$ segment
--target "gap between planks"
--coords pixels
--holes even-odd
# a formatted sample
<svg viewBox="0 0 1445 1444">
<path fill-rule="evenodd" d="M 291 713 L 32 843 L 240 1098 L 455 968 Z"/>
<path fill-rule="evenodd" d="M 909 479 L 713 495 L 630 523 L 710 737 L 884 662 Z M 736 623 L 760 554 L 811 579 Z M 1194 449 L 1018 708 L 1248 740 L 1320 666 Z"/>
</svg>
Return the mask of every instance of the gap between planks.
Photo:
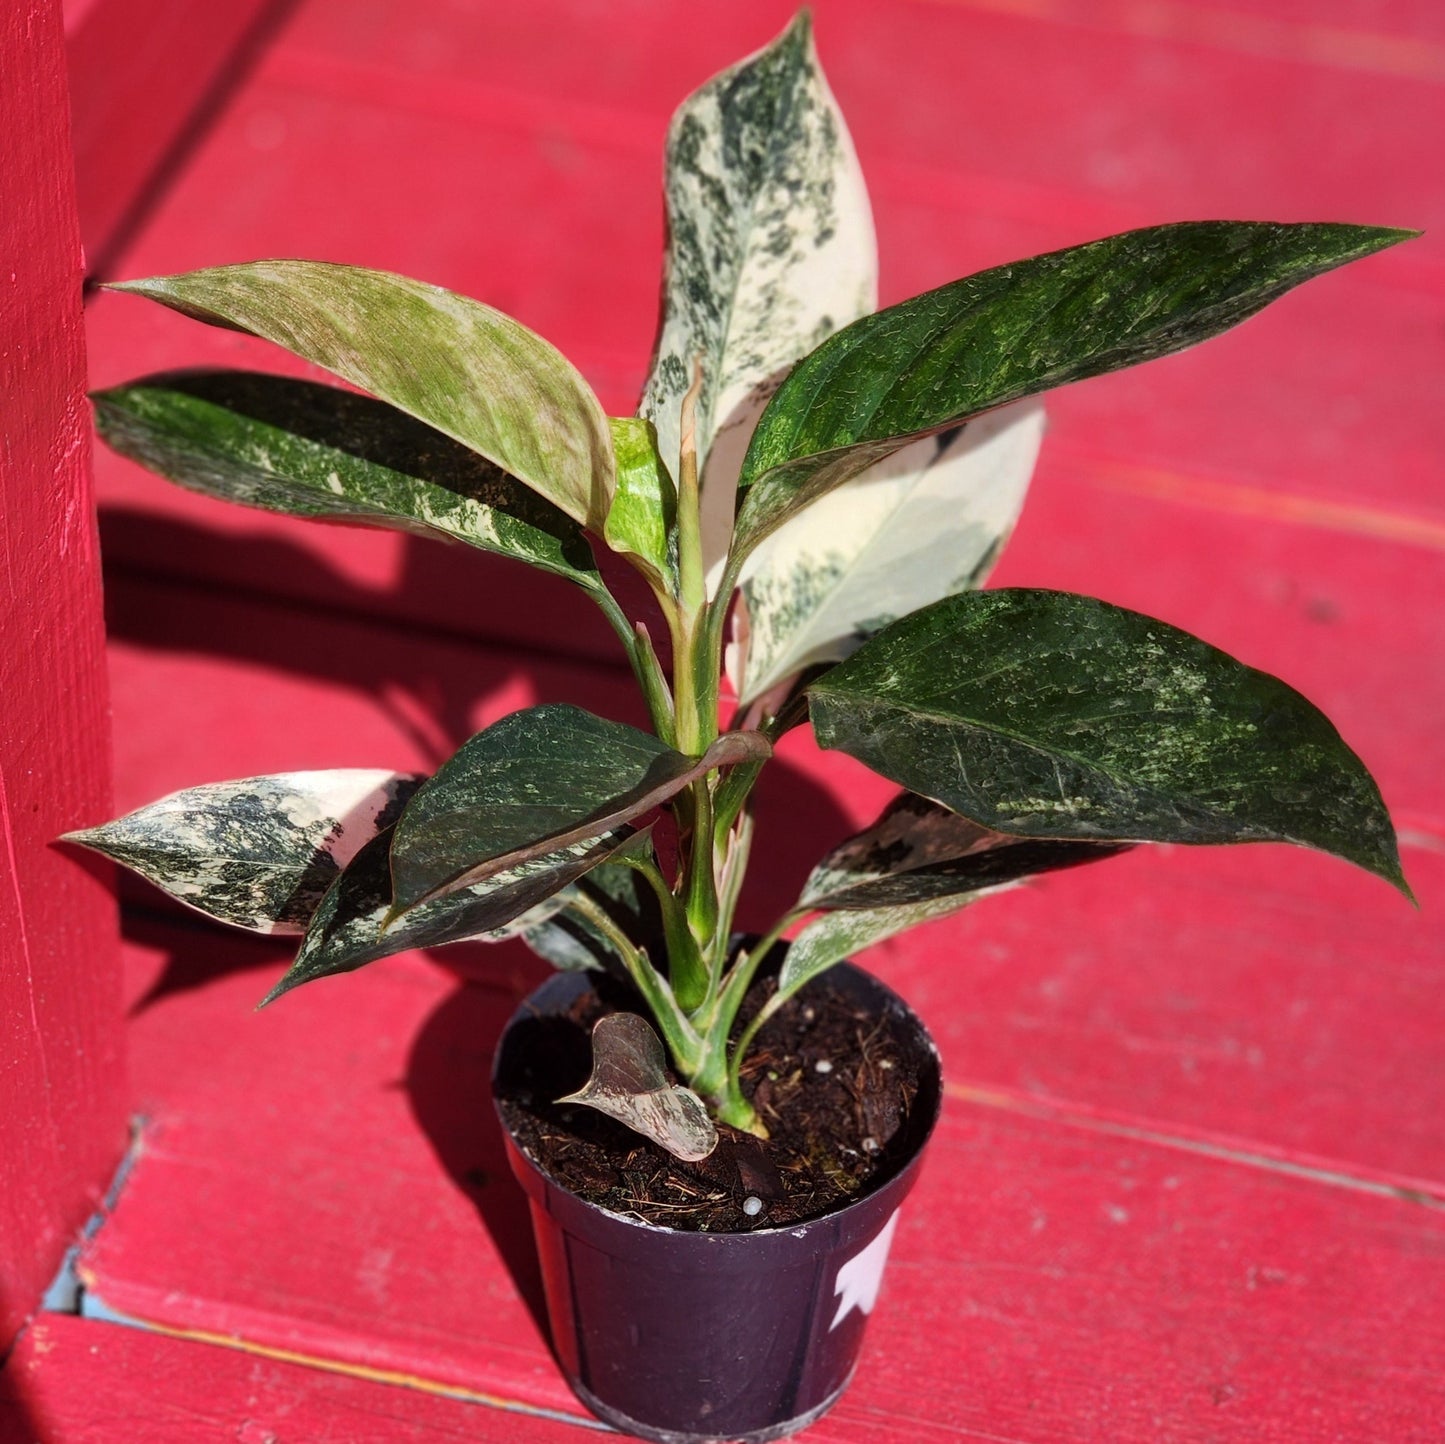
<svg viewBox="0 0 1445 1444">
<path fill-rule="evenodd" d="M 111 1309 L 94 1290 L 94 1280 L 83 1267 L 77 1271 L 82 1287 L 79 1315 L 92 1322 L 133 1329 L 203 1346 L 217 1347 L 281 1363 L 464 1402 L 491 1409 L 569 1425 L 595 1432 L 613 1432 L 608 1426 L 592 1418 L 414 1375 L 263 1344 L 239 1336 L 168 1326 Z"/>
<path fill-rule="evenodd" d="M 994 1086 L 965 1082 L 945 1082 L 944 1095 L 973 1107 L 1010 1113 L 1058 1125 L 1183 1152 L 1208 1159 L 1312 1183 L 1418 1205 L 1431 1210 L 1445 1210 L 1445 1183 L 1355 1168 L 1339 1161 L 1289 1153 L 1255 1142 L 1191 1131 L 1173 1131 L 1128 1116 Z"/>
</svg>

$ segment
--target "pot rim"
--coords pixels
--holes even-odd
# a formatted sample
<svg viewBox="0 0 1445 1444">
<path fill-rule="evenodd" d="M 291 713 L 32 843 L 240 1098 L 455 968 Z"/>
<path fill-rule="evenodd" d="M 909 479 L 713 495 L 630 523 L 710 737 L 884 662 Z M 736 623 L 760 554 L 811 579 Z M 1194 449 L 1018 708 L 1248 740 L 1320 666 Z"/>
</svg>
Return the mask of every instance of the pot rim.
<svg viewBox="0 0 1445 1444">
<path fill-rule="evenodd" d="M 926 1123 L 912 1141 L 909 1154 L 893 1172 L 871 1181 L 864 1191 L 846 1203 L 799 1223 L 759 1227 L 730 1232 L 678 1229 L 614 1211 L 587 1200 L 553 1177 L 521 1146 L 510 1129 L 496 1093 L 496 1076 L 507 1036 L 517 1023 L 536 1012 L 532 1001 L 548 989 L 581 991 L 591 985 L 588 970 L 557 971 L 521 1000 L 507 1022 L 494 1054 L 491 1078 L 493 1105 L 513 1155 L 526 1161 L 529 1171 L 547 1191 L 566 1198 L 572 1206 L 600 1219 L 674 1239 L 709 1240 L 720 1246 L 739 1247 L 738 1241 L 753 1239 L 806 1238 L 815 1231 L 832 1230 L 848 1215 L 869 1206 L 878 1193 L 917 1171 L 942 1113 L 943 1088 L 941 1056 L 934 1038 L 916 1011 L 889 986 L 851 960 L 843 960 L 820 977 L 838 973 L 878 992 L 884 1007 L 902 1014 L 911 1022 L 934 1064 L 930 1113 Z"/>
</svg>

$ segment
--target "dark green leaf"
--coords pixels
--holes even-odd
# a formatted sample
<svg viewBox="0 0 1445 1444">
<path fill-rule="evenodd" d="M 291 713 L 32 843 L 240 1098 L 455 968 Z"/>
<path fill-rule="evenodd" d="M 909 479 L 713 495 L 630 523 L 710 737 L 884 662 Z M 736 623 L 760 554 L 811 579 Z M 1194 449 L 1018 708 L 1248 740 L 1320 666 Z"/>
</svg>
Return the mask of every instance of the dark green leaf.
<svg viewBox="0 0 1445 1444">
<path fill-rule="evenodd" d="M 95 850 L 135 871 L 179 901 L 213 919 L 246 929 L 271 934 L 302 933 L 338 873 L 377 832 L 390 827 L 422 778 L 390 771 L 357 769 L 280 774 L 234 780 L 181 790 L 102 826 L 67 834 L 64 840 Z"/>
<path fill-rule="evenodd" d="M 691 383 L 695 359 L 702 361 L 703 389 L 696 415 L 698 455 L 704 462 L 724 431 L 733 436 L 731 476 L 705 466 L 705 492 L 723 481 L 730 493 L 749 431 L 769 392 L 790 365 L 839 326 L 872 309 L 876 294 L 876 248 L 867 195 L 847 128 L 818 65 L 809 19 L 803 12 L 773 44 L 712 78 L 678 108 L 668 132 L 666 172 L 668 239 L 661 333 L 639 411 L 657 426 L 663 459 L 675 478 L 678 474 L 680 402 Z"/>
<path fill-rule="evenodd" d="M 1084 597 L 1042 591 L 1008 590 L 960 594 L 900 620 L 810 687 L 809 698 L 815 732 L 823 746 L 842 749 L 882 774 L 996 831 L 1032 838 L 1209 843 L 1279 840 L 1304 844 L 1341 856 L 1404 888 L 1394 833 L 1374 781 L 1325 716 L 1287 685 L 1164 623 Z"/>
<path fill-rule="evenodd" d="M 710 768 L 767 754 L 769 744 L 757 733 L 723 735 L 702 759 L 689 758 L 667 747 L 656 737 L 566 704 L 549 704 L 516 712 L 471 738 L 414 796 L 398 824 L 391 857 L 398 915 L 428 899 L 481 881 L 492 873 L 596 835 L 653 809 Z"/>
<path fill-rule="evenodd" d="M 926 798 L 905 791 L 868 828 L 833 849 L 813 868 L 798 905 L 827 910 L 877 909 L 928 902 L 948 896 L 973 896 L 1007 887 L 1028 876 L 1099 860 L 1126 849 L 1120 844 L 1021 838 L 994 832 Z"/>
<path fill-rule="evenodd" d="M 384 402 L 329 386 L 265 374 L 217 371 L 160 375 L 94 395 L 98 430 L 110 446 L 182 486 L 223 499 L 298 516 L 358 522 L 449 538 L 530 563 L 595 589 L 599 584 L 593 557 L 579 524 L 482 456 Z"/>
<path fill-rule="evenodd" d="M 485 937 L 540 904 L 592 868 L 633 844 L 639 834 L 628 826 L 498 874 L 482 884 L 418 906 L 383 929 L 393 902 L 388 854 L 395 829 L 384 832 L 367 845 L 333 883 L 315 913 L 293 965 L 263 1001 L 262 1007 L 298 986 L 321 977 L 353 971 L 370 962 L 408 950 Z"/>
<path fill-rule="evenodd" d="M 752 438 L 739 480 L 746 493 L 736 525 L 742 553 L 802 506 L 913 439 L 1015 399 L 1174 353 L 1234 326 L 1293 287 L 1321 273 L 1409 238 L 1413 232 L 1350 225 L 1192 222 L 1142 229 L 985 271 L 858 320 L 799 362 L 767 407 Z"/>
<path fill-rule="evenodd" d="M 143 295 L 196 319 L 261 336 L 330 371 L 471 448 L 600 534 L 614 488 L 613 453 L 606 419 L 593 392 L 572 365 L 546 341 L 502 313 L 456 293 L 385 272 L 305 260 L 269 260 L 122 283 L 111 288 Z"/>
</svg>

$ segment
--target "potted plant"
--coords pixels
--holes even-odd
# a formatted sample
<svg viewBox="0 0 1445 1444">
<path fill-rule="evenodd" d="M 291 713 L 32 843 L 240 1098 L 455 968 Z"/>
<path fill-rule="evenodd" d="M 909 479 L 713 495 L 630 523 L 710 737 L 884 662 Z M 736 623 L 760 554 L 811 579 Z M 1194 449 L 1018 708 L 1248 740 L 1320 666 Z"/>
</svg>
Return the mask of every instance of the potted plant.
<svg viewBox="0 0 1445 1444">
<path fill-rule="evenodd" d="M 532 1196 L 558 1351 L 575 1388 L 604 1417 L 654 1439 L 775 1438 L 815 1418 L 846 1385 L 897 1212 L 938 1105 L 937 1061 L 900 1001 L 843 961 L 861 948 L 1041 871 L 1091 862 L 1140 842 L 1292 841 L 1346 858 L 1409 893 L 1378 787 L 1326 718 L 1290 687 L 1161 622 L 1079 595 L 979 588 L 1019 512 L 1042 432 L 1039 392 L 1174 352 L 1225 330 L 1308 278 L 1406 239 L 1410 232 L 1340 224 L 1184 223 L 1135 231 L 985 271 L 876 312 L 872 218 L 851 143 L 800 16 L 774 44 L 710 80 L 676 112 L 667 146 L 668 253 L 659 339 L 637 416 L 609 419 L 582 377 L 547 342 L 494 309 L 429 285 L 376 271 L 287 259 L 121 284 L 200 320 L 273 340 L 358 390 L 242 372 L 155 375 L 95 396 L 100 432 L 112 446 L 187 487 L 273 511 L 409 529 L 527 562 L 568 580 L 604 612 L 628 658 L 652 725 L 650 732 L 555 703 L 514 712 L 471 738 L 429 779 L 383 771 L 296 773 L 191 787 L 107 825 L 72 835 L 224 923 L 303 936 L 295 963 L 266 998 L 410 948 L 517 935 L 565 971 L 519 1014 L 500 1051 L 498 1085 L 518 1173 Z M 753 836 L 751 796 L 780 735 L 808 722 L 822 747 L 840 749 L 905 789 L 876 822 L 823 858 L 763 937 L 737 939 L 733 922 Z M 852 1079 L 848 1117 L 794 1126 L 806 1070 Z M 650 618 L 623 608 L 612 579 L 625 565 L 651 592 Z M 857 1056 L 816 1056 L 809 1039 L 828 1026 Z"/>
</svg>

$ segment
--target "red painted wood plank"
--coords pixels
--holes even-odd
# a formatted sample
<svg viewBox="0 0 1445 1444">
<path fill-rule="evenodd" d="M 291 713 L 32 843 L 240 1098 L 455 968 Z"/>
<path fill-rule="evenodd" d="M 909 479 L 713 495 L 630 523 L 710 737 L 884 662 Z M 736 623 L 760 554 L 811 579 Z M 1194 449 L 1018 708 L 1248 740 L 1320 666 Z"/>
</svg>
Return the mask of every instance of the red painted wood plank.
<svg viewBox="0 0 1445 1444">
<path fill-rule="evenodd" d="M 1428 1440 L 1441 1403 L 1439 1294 L 1445 1250 L 1442 1216 L 1363 1168 L 1313 1167 L 1215 1140 L 954 1085 L 925 1180 L 906 1211 L 867 1358 L 848 1400 L 810 1439 L 901 1441 L 979 1435 L 1020 1441 L 1377 1438 Z M 175 929 L 153 924 L 135 948 L 136 989 L 151 992 L 134 1024 L 139 1085 L 152 1125 L 121 1204 L 88 1248 L 82 1269 L 96 1299 L 124 1313 L 344 1363 L 396 1370 L 545 1407 L 572 1408 L 526 1303 L 536 1298 L 522 1200 L 505 1172 L 484 1096 L 488 1044 L 532 967 L 519 952 L 501 966 L 502 986 L 457 988 L 424 961 L 404 960 L 304 992 L 257 1018 L 246 1007 L 277 971 L 273 946 L 219 939 L 198 958 Z M 152 985 L 161 966 L 173 991 L 157 999 Z"/>
<path fill-rule="evenodd" d="M 1439 69 L 1372 65 L 1368 30 L 1360 32 L 1352 66 L 1333 66 L 1308 56 L 1311 26 L 1279 26 L 1299 39 L 1294 51 L 1195 44 L 1184 34 L 1154 33 L 1138 5 L 969 0 L 895 4 L 882 11 L 863 0 L 824 0 L 816 9 L 819 49 L 868 162 L 891 160 L 977 173 L 1015 184 L 1056 187 L 1061 198 L 1102 205 L 1194 206 L 1212 199 L 1247 206 L 1312 206 L 1345 194 L 1389 209 L 1407 198 L 1439 211 L 1441 201 L 1407 163 L 1428 153 L 1430 128 L 1412 136 L 1411 127 L 1441 112 L 1445 49 L 1428 37 L 1438 18 L 1400 15 L 1398 40 Z M 655 157 L 662 124 L 685 90 L 777 34 L 792 14 L 786 0 L 751 0 L 729 6 L 702 35 L 678 23 L 672 0 L 635 0 L 601 10 L 580 0 L 544 0 L 523 17 L 488 10 L 421 11 L 393 0 L 351 7 L 342 0 L 312 0 L 295 18 L 268 59 L 266 75 L 306 90 L 369 99 L 392 110 L 445 111 L 491 121 L 504 113 L 544 118 L 558 135 L 596 136 Z M 1211 6 L 1150 6 L 1150 11 L 1209 16 Z M 1381 156 L 1373 146 L 1387 135 L 1407 149 Z M 1279 175 L 1275 157 L 1294 152 L 1300 163 Z M 1250 16 L 1236 10 L 1240 33 L 1247 38 Z"/>
<path fill-rule="evenodd" d="M 329 1372 L 259 1355 L 68 1316 L 46 1315 L 27 1331 L 0 1376 L 0 1438 L 11 1444 L 115 1444 L 119 1440 L 146 1440 L 148 1444 L 193 1444 L 202 1439 L 227 1439 L 242 1444 L 323 1444 L 429 1444 L 464 1439 L 483 1444 L 547 1444 L 584 1439 L 575 1425 Z"/>
<path fill-rule="evenodd" d="M 59 832 L 101 820 L 108 807 L 106 696 L 96 540 L 91 501 L 80 307 L 81 266 L 70 161 L 59 6 L 36 1 L 7 7 L 0 19 L 0 131 L 5 157 L 7 202 L 0 210 L 0 336 L 0 391 L 6 459 L 0 482 L 0 698 L 0 1091 L 0 1353 L 36 1302 L 75 1232 L 95 1205 L 124 1144 L 118 962 L 113 905 L 104 882 L 49 845 Z"/>
<path fill-rule="evenodd" d="M 156 794 L 207 779 L 320 766 L 434 767 L 474 731 L 511 711 L 540 701 L 571 700 L 623 721 L 640 722 L 646 716 L 627 677 L 613 666 L 572 667 L 536 658 L 525 649 L 485 649 L 399 627 L 361 624 L 343 615 L 297 613 L 281 604 L 244 600 L 127 577 L 111 584 L 108 597 L 116 740 L 124 761 L 117 771 L 118 806 L 130 808 Z"/>
<path fill-rule="evenodd" d="M 66 6 L 67 50 L 71 82 L 73 139 L 82 238 L 92 263 L 103 263 L 168 163 L 177 157 L 188 127 L 244 61 L 249 45 L 259 39 L 269 17 L 279 10 L 277 0 L 213 0 L 202 6 L 183 0 L 89 0 Z"/>
</svg>

